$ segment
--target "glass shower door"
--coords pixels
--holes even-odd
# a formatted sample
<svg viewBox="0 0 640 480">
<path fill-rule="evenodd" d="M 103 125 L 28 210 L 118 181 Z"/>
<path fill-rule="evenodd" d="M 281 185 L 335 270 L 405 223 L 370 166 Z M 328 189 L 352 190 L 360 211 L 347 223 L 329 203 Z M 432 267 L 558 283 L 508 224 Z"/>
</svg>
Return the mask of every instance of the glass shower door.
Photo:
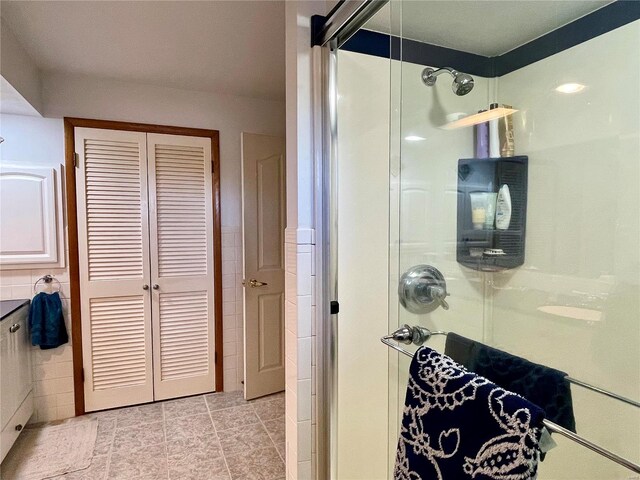
<svg viewBox="0 0 640 480">
<path fill-rule="evenodd" d="M 389 7 L 396 48 L 390 67 L 389 218 L 389 332 L 405 324 L 455 333 L 564 372 L 575 378 L 638 401 L 640 397 L 640 61 L 635 50 L 640 41 L 640 21 L 627 11 L 627 21 L 615 26 L 608 19 L 626 13 L 586 2 L 546 2 L 545 8 L 536 8 L 536 2 L 392 1 Z M 640 409 L 576 385 L 571 387 L 578 434 L 635 462 L 640 462 Z M 556 434 L 557 445 L 541 464 L 538 479 L 628 479 L 632 472 Z M 424 265 L 440 271 L 446 283 L 448 309 L 439 307 L 427 313 L 416 313 L 399 302 L 398 284 L 405 273 Z M 410 358 L 392 353 L 389 357 L 389 476 L 392 470 Z M 509 222 L 504 223 L 505 208 L 496 211 L 496 195 L 506 183 L 512 202 Z M 433 336 L 427 344 L 444 353 L 444 336 Z M 424 69 L 451 68 L 435 76 Z M 572 39 L 578 30 L 586 34 Z"/>
</svg>

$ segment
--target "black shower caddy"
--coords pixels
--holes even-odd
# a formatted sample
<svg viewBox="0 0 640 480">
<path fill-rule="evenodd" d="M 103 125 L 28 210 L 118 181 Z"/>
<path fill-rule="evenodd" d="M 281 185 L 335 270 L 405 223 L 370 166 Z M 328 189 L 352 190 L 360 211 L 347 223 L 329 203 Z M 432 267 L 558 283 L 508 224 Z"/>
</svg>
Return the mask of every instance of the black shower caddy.
<svg viewBox="0 0 640 480">
<path fill-rule="evenodd" d="M 523 264 L 525 257 L 525 244 L 526 222 L 528 157 L 523 156 L 496 158 L 478 158 L 460 159 L 458 163 L 457 244 L 457 261 L 467 267 L 479 271 L 492 272 L 515 268 Z M 512 212 L 509 228 L 505 230 L 489 229 L 477 230 L 473 228 L 471 212 L 470 193 L 475 192 L 497 193 L 502 184 L 508 184 L 511 196 Z M 470 252 L 471 248 L 492 249 L 502 249 L 505 255 L 493 256 L 485 254 L 479 257 L 472 256 Z"/>
</svg>

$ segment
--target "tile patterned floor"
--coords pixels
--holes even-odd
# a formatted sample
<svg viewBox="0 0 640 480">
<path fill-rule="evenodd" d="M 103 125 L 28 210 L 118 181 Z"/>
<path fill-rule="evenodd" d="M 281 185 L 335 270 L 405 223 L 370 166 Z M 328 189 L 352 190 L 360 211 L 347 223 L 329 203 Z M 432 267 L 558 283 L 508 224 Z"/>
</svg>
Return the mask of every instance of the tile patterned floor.
<svg viewBox="0 0 640 480">
<path fill-rule="evenodd" d="M 87 469 L 57 477 L 56 480 L 278 480 L 285 478 L 285 441 L 284 394 L 278 394 L 248 402 L 244 400 L 239 392 L 218 393 L 90 414 L 99 420 L 97 439 L 91 466 Z"/>
</svg>

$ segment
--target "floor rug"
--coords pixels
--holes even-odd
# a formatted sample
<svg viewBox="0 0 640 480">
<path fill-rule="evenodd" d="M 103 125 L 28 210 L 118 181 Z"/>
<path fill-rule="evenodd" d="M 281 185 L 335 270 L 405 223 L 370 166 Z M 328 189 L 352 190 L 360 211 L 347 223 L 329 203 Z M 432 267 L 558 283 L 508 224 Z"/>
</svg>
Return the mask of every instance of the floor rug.
<svg viewBox="0 0 640 480">
<path fill-rule="evenodd" d="M 3 480 L 41 480 L 71 472 L 84 469 L 90 466 L 97 435 L 98 422 L 94 419 L 84 418 L 75 418 L 60 422 L 54 422 L 38 426 L 30 426 L 24 429 L 2 463 L 0 475 Z"/>
</svg>

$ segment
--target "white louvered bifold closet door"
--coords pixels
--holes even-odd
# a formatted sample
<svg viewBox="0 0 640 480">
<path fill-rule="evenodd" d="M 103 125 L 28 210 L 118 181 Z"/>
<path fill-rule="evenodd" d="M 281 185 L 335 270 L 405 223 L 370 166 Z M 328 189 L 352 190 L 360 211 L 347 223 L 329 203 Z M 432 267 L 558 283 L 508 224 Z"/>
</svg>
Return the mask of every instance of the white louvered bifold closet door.
<svg viewBox="0 0 640 480">
<path fill-rule="evenodd" d="M 147 134 L 147 146 L 149 163 L 150 243 L 152 262 L 152 307 L 155 399 L 159 400 L 214 391 L 214 306 L 213 242 L 212 171 L 211 140 L 207 138 L 154 134 Z"/>
<path fill-rule="evenodd" d="M 81 314 L 85 399 L 85 411 L 91 411 L 153 401 L 151 315 L 151 290 L 143 288 L 150 283 L 150 272 L 146 137 L 144 133 L 82 128 L 75 128 L 75 147 L 79 162 L 76 177 L 78 221 L 78 238 L 81 290 Z"/>
</svg>

